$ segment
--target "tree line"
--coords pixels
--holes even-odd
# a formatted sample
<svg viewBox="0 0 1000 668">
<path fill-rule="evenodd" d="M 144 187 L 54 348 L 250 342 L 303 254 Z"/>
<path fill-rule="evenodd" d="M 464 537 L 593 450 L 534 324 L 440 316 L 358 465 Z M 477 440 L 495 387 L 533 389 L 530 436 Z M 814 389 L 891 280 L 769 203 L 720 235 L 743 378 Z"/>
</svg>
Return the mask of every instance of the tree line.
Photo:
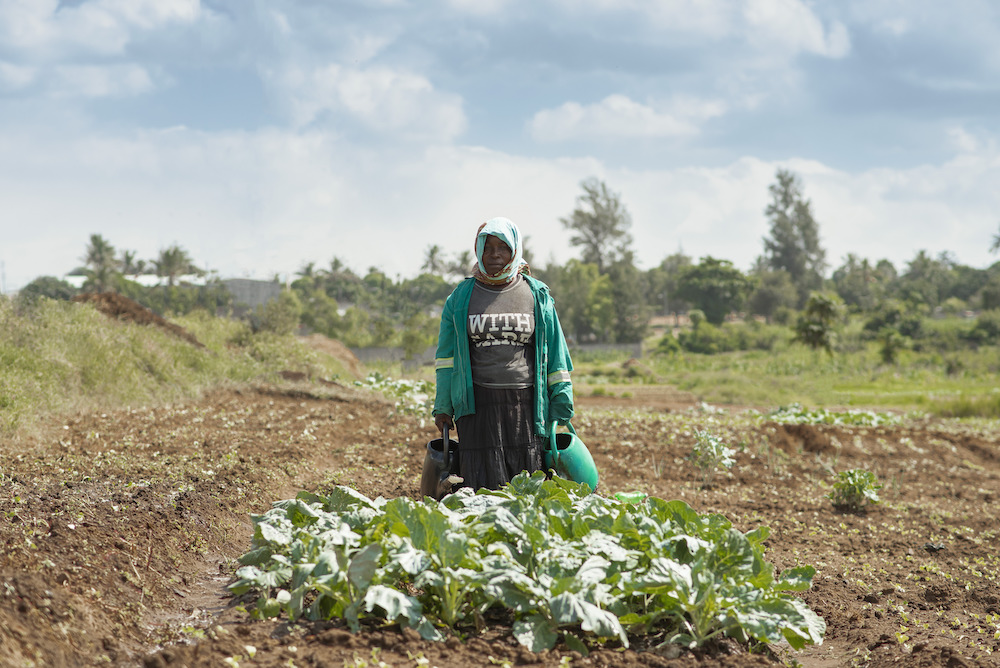
<svg viewBox="0 0 1000 668">
<path fill-rule="evenodd" d="M 579 256 L 563 264 L 534 265 L 529 237 L 524 252 L 535 276 L 548 284 L 556 300 L 563 328 L 571 342 L 634 343 L 647 337 L 652 317 L 690 315 L 715 327 L 736 316 L 759 317 L 767 322 L 793 326 L 804 343 L 830 313 L 851 313 L 884 320 L 887 326 L 906 329 L 906 322 L 938 313 L 949 314 L 1000 309 L 1000 262 L 982 270 L 959 263 L 949 251 L 933 255 L 923 249 L 902 268 L 885 259 L 873 260 L 851 253 L 831 273 L 811 201 L 805 197 L 800 177 L 781 168 L 768 188 L 769 200 L 763 213 L 770 225 L 754 264 L 746 273 L 727 260 L 709 255 L 695 259 L 680 251 L 666 256 L 657 266 L 643 271 L 636 266 L 630 214 L 620 194 L 596 178 L 584 180 L 574 210 L 560 220 Z M 285 328 L 303 326 L 354 346 L 402 345 L 413 352 L 433 343 L 437 333 L 436 312 L 458 282 L 472 271 L 474 258 L 469 250 L 447 257 L 438 245 L 428 246 L 419 276 L 394 280 L 376 266 L 359 276 L 335 256 L 326 267 L 305 263 L 279 302 L 251 315 L 257 327 Z M 118 290 L 161 313 L 184 313 L 198 307 L 221 313 L 231 312 L 234 304 L 216 278 L 199 287 L 177 284 L 180 276 L 205 273 L 196 267 L 185 250 L 175 245 L 161 251 L 157 258 L 144 262 L 128 251 L 119 253 L 101 235 L 92 235 L 79 272 L 87 277 L 83 290 Z M 66 297 L 74 289 L 57 279 L 42 276 L 21 291 L 28 296 Z M 148 272 L 166 278 L 165 286 L 144 289 L 128 277 Z M 818 334 L 810 345 L 829 347 Z M 1000 233 L 993 240 L 993 251 L 1000 250 Z"/>
</svg>

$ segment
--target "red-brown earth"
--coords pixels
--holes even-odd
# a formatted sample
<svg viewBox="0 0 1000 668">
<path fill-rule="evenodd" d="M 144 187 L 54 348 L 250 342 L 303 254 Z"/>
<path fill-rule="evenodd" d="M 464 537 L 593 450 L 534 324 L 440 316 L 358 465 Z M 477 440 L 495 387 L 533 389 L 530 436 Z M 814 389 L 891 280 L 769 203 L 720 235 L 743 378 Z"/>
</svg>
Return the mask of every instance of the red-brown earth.
<svg viewBox="0 0 1000 668">
<path fill-rule="evenodd" d="M 723 513 L 741 532 L 768 525 L 767 557 L 778 571 L 803 563 L 817 567 L 813 588 L 799 595 L 828 623 L 824 644 L 797 652 L 779 644 L 752 654 L 730 641 L 694 653 L 680 650 L 638 651 L 605 644 L 584 657 L 561 646 L 537 656 L 520 647 L 503 625 L 441 643 L 427 642 L 397 627 L 369 625 L 353 636 L 340 621 L 299 624 L 253 621 L 224 590 L 252 536 L 251 516 L 303 489 L 321 491 L 348 484 L 370 497 L 417 496 L 426 441 L 435 437 L 429 421 L 396 413 L 388 401 L 354 387 L 302 382 L 220 391 L 186 404 L 77 415 L 55 421 L 33 439 L 8 440 L 0 449 L 0 664 L 16 666 L 419 666 L 458 667 L 483 665 L 614 666 L 1000 666 L 1000 450 L 997 426 L 928 420 L 876 428 L 790 425 L 719 415 L 666 388 L 645 388 L 628 399 L 580 397 L 574 425 L 593 453 L 601 475 L 599 494 L 638 489 L 663 498 L 684 500 L 697 511 Z M 833 471 L 867 467 L 883 481 L 882 503 L 856 515 L 837 511 L 828 498 Z M 732 470 L 716 475 L 708 488 L 687 459 L 697 428 L 714 430 L 739 450 Z"/>
</svg>

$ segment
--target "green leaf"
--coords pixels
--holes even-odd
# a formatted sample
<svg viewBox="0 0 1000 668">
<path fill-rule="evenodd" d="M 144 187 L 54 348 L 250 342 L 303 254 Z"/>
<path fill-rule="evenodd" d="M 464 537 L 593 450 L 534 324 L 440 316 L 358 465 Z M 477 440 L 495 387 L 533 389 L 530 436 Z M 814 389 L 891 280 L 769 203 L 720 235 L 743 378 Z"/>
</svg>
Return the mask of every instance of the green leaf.
<svg viewBox="0 0 1000 668">
<path fill-rule="evenodd" d="M 668 558 L 659 557 L 652 560 L 646 572 L 633 577 L 631 583 L 632 591 L 651 593 L 676 592 L 687 593 L 692 589 L 693 583 L 691 565 L 683 564 Z"/>
<path fill-rule="evenodd" d="M 256 525 L 255 533 L 255 537 L 259 537 L 260 541 L 282 546 L 286 546 L 291 544 L 292 540 L 291 533 L 281 528 L 276 527 L 268 523 L 260 523 Z"/>
<path fill-rule="evenodd" d="M 555 646 L 558 636 L 546 618 L 541 615 L 531 615 L 523 619 L 515 621 L 513 628 L 513 635 L 520 644 L 533 652 L 539 652 L 551 649 Z"/>
<path fill-rule="evenodd" d="M 586 588 L 604 581 L 608 578 L 611 562 L 599 555 L 592 555 L 581 565 L 575 575 L 575 579 L 580 588 Z"/>
<path fill-rule="evenodd" d="M 618 619 L 615 615 L 588 602 L 572 592 L 566 592 L 553 598 L 550 604 L 550 608 L 554 621 L 561 625 L 579 624 L 584 631 L 589 631 L 601 637 L 619 637 L 624 646 L 628 647 L 628 639 Z"/>
<path fill-rule="evenodd" d="M 775 642 L 786 639 L 793 648 L 800 649 L 809 643 L 820 644 L 826 628 L 825 622 L 797 598 L 785 598 L 760 601 L 752 605 L 735 609 L 734 613 L 740 625 L 747 634 L 763 642 Z"/>
<path fill-rule="evenodd" d="M 319 516 L 308 504 L 298 499 L 284 502 L 282 506 L 275 505 L 284 508 L 288 519 L 294 527 L 299 528 L 306 527 L 316 522 Z"/>
<path fill-rule="evenodd" d="M 295 498 L 308 504 L 324 505 L 326 502 L 326 498 L 316 494 L 304 490 L 297 493 Z"/>
<path fill-rule="evenodd" d="M 306 586 L 302 586 L 293 590 L 287 605 L 288 616 L 291 621 L 295 621 L 301 617 L 303 613 L 304 601 L 304 597 L 310 588 Z"/>
<path fill-rule="evenodd" d="M 328 550 L 320 553 L 313 568 L 312 573 L 313 577 L 320 577 L 334 573 L 338 573 L 342 569 L 340 564 L 343 557 L 340 553 Z"/>
<path fill-rule="evenodd" d="M 584 657 L 589 656 L 589 649 L 582 640 L 570 632 L 566 632 L 563 636 L 566 644 L 570 650 L 578 652 Z"/>
<path fill-rule="evenodd" d="M 415 575 L 429 567 L 431 563 L 429 557 L 422 551 L 415 548 L 409 540 L 403 540 L 399 546 L 389 552 L 389 556 L 392 562 L 409 575 Z"/>
<path fill-rule="evenodd" d="M 264 572 L 257 578 L 258 585 L 262 587 L 269 587 L 273 588 L 283 585 L 291 578 L 293 568 L 282 566 L 272 570 Z"/>
<path fill-rule="evenodd" d="M 347 570 L 348 581 L 361 592 L 367 589 L 378 567 L 382 553 L 382 547 L 377 544 L 369 544 L 353 556 Z"/>
<path fill-rule="evenodd" d="M 239 563 L 246 565 L 260 565 L 270 559 L 272 553 L 270 547 L 266 546 L 264 546 L 248 551 L 239 558 Z"/>
<path fill-rule="evenodd" d="M 816 572 L 815 568 L 811 566 L 803 566 L 788 569 L 781 573 L 778 580 L 774 585 L 774 590 L 795 591 L 804 591 L 810 588 Z"/>
<path fill-rule="evenodd" d="M 423 616 L 423 606 L 417 599 L 402 593 L 395 589 L 382 585 L 374 585 L 367 590 L 363 599 L 365 611 L 372 612 L 377 608 L 383 611 L 387 620 L 395 621 L 401 617 L 407 620 L 412 626 L 420 621 Z"/>
</svg>

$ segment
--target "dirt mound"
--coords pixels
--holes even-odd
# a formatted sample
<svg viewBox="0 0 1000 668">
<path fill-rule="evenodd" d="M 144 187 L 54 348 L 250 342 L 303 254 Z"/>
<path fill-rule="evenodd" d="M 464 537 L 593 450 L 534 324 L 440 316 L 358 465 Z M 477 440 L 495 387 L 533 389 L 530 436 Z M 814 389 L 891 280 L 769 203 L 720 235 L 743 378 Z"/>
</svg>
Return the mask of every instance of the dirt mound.
<svg viewBox="0 0 1000 668">
<path fill-rule="evenodd" d="M 123 321 L 139 324 L 156 326 L 199 347 L 204 348 L 203 344 L 192 335 L 181 327 L 168 321 L 142 305 L 118 293 L 106 292 L 102 293 L 84 293 L 73 297 L 73 301 L 92 304 L 99 311 L 110 317 Z"/>
<path fill-rule="evenodd" d="M 365 374 L 364 368 L 356 356 L 344 344 L 337 340 L 329 338 L 321 334 L 315 333 L 301 338 L 308 347 L 331 356 L 338 360 L 355 379 L 361 379 Z"/>
</svg>

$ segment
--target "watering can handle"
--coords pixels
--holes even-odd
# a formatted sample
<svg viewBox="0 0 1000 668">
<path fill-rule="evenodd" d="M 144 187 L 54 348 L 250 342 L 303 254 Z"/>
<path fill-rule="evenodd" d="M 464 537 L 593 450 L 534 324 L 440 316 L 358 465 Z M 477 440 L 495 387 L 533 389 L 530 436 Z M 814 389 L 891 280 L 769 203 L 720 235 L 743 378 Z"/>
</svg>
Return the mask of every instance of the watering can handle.
<svg viewBox="0 0 1000 668">
<path fill-rule="evenodd" d="M 558 461 L 559 455 L 556 443 L 556 429 L 558 425 L 558 421 L 553 421 L 551 424 L 551 428 L 549 434 L 549 445 L 553 462 Z M 573 435 L 576 435 L 575 429 L 570 422 L 567 422 L 566 426 Z"/>
<path fill-rule="evenodd" d="M 551 424 L 551 428 L 549 434 L 549 445 L 552 461 L 554 463 L 558 461 L 558 450 L 556 446 L 556 432 L 557 422 L 553 421 Z"/>
</svg>

